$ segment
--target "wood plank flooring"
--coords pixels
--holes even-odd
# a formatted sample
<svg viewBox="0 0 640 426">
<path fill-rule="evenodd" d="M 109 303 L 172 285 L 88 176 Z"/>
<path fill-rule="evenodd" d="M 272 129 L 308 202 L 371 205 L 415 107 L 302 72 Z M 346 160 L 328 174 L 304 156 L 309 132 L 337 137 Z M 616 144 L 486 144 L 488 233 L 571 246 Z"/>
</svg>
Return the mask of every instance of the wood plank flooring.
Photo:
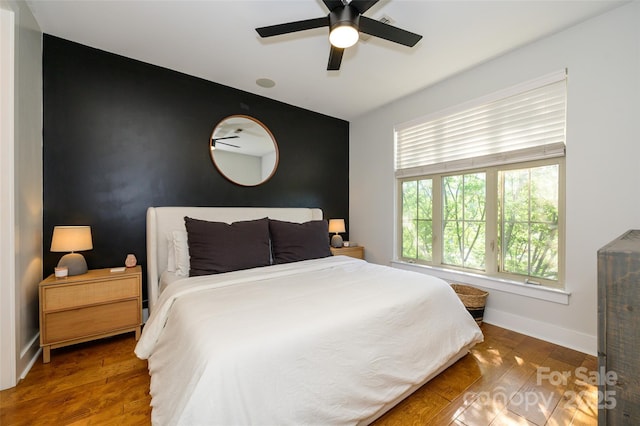
<svg viewBox="0 0 640 426">
<path fill-rule="evenodd" d="M 588 373 L 597 370 L 597 358 L 540 340 L 483 323 L 485 342 L 475 347 L 470 353 L 375 422 L 374 426 L 437 425 L 471 426 L 532 425 L 597 425 L 597 387 L 584 381 Z M 150 421 L 149 379 L 146 362 L 137 359 L 133 353 L 135 345 L 133 333 L 55 350 L 49 364 L 36 363 L 25 379 L 14 388 L 0 392 L 0 425 L 149 425 Z"/>
</svg>

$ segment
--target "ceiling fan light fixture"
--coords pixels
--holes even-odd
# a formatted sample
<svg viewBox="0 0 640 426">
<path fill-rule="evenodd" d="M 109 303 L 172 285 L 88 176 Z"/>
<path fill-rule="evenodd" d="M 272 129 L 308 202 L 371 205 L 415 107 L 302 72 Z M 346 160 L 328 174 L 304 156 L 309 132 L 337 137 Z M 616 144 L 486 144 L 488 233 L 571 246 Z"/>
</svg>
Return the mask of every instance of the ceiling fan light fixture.
<svg viewBox="0 0 640 426">
<path fill-rule="evenodd" d="M 346 25 L 340 25 L 333 28 L 332 29 L 329 35 L 329 39 L 331 44 L 338 48 L 347 48 L 352 46 L 357 43 L 359 37 L 359 33 L 357 29 L 347 23 Z"/>
<path fill-rule="evenodd" d="M 362 15 L 373 6 L 377 4 L 380 0 L 321 0 L 329 11 L 328 17 L 321 17 L 256 28 L 260 37 L 269 37 L 309 30 L 328 26 L 330 30 L 329 37 L 330 44 L 329 59 L 327 66 L 327 71 L 339 71 L 345 48 L 351 47 L 360 40 L 360 30 L 364 35 L 378 37 L 405 46 L 412 47 L 421 40 L 423 36 L 401 29 L 389 24 L 390 20 L 377 21 Z"/>
<path fill-rule="evenodd" d="M 332 46 L 342 49 L 350 47 L 357 43 L 359 39 L 359 11 L 349 4 L 345 6 L 333 9 L 329 15 L 329 23 L 330 29 L 329 40 Z"/>
</svg>

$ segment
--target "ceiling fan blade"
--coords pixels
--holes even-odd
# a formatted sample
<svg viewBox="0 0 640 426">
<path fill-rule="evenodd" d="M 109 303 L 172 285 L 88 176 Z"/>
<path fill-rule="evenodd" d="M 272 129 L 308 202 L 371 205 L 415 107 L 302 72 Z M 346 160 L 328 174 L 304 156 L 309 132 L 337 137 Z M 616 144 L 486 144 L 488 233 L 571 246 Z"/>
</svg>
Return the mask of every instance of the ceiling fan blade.
<svg viewBox="0 0 640 426">
<path fill-rule="evenodd" d="M 340 69 L 340 67 L 344 51 L 344 48 L 338 48 L 332 45 L 331 47 L 329 59 L 327 67 L 327 71 L 336 71 Z"/>
<path fill-rule="evenodd" d="M 348 4 L 351 6 L 355 7 L 361 15 L 362 14 L 364 13 L 368 10 L 377 3 L 378 3 L 379 0 L 353 0 Z"/>
<path fill-rule="evenodd" d="M 343 7 L 344 5 L 344 3 L 340 0 L 323 0 L 323 2 L 330 11 L 332 11 L 337 8 L 339 7 Z"/>
<path fill-rule="evenodd" d="M 327 15 L 326 17 L 316 18 L 292 22 L 257 28 L 255 29 L 261 37 L 268 37 L 290 33 L 306 30 L 317 28 L 325 26 L 329 26 L 329 20 Z"/>
<path fill-rule="evenodd" d="M 224 142 L 217 141 L 216 143 L 222 144 L 233 147 L 238 148 L 240 148 L 240 146 Z"/>
<path fill-rule="evenodd" d="M 364 16 L 360 16 L 359 29 L 361 32 L 407 46 L 412 47 L 422 38 L 422 36 L 381 22 Z"/>
<path fill-rule="evenodd" d="M 221 137 L 217 138 L 213 138 L 212 140 L 217 141 L 228 139 L 240 138 L 239 137 L 238 135 L 233 135 L 231 136 Z"/>
</svg>

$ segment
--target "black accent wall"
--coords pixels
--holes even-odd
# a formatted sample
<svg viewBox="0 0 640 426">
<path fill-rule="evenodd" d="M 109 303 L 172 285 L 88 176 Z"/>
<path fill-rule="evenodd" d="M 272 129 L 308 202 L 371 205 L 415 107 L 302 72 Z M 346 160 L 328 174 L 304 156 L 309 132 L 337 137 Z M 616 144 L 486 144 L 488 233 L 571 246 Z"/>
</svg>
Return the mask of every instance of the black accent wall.
<svg viewBox="0 0 640 426">
<path fill-rule="evenodd" d="M 57 225 L 92 225 L 94 250 L 83 252 L 90 269 L 123 265 L 126 253 L 134 253 L 143 267 L 146 263 L 145 236 L 146 209 L 150 206 L 234 206 L 317 207 L 323 209 L 326 217 L 348 218 L 348 162 L 349 126 L 348 122 L 170 70 L 109 53 L 45 34 L 43 52 L 43 87 L 44 127 L 43 132 L 44 220 L 44 276 L 50 275 L 62 254 L 49 252 L 53 227 Z M 280 156 L 278 170 L 269 181 L 257 187 L 244 187 L 233 184 L 218 173 L 209 156 L 209 136 L 220 119 L 233 114 L 245 114 L 257 118 L 269 128 L 277 140 Z"/>
</svg>

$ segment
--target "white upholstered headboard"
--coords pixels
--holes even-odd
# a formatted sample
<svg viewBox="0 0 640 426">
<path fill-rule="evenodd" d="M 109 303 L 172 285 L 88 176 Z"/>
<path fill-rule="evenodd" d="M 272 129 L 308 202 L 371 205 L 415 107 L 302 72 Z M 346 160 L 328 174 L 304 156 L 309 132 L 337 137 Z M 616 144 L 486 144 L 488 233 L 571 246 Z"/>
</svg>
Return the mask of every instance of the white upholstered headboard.
<svg viewBox="0 0 640 426">
<path fill-rule="evenodd" d="M 168 234 L 175 230 L 185 230 L 184 217 L 187 216 L 198 219 L 230 223 L 237 221 L 260 219 L 266 217 L 279 220 L 301 223 L 313 220 L 321 220 L 323 216 L 321 209 L 303 208 L 267 208 L 239 207 L 149 207 L 147 211 L 147 232 L 146 236 L 147 264 L 148 305 L 150 313 L 159 295 L 159 280 L 162 273 L 167 269 L 168 251 Z"/>
</svg>

